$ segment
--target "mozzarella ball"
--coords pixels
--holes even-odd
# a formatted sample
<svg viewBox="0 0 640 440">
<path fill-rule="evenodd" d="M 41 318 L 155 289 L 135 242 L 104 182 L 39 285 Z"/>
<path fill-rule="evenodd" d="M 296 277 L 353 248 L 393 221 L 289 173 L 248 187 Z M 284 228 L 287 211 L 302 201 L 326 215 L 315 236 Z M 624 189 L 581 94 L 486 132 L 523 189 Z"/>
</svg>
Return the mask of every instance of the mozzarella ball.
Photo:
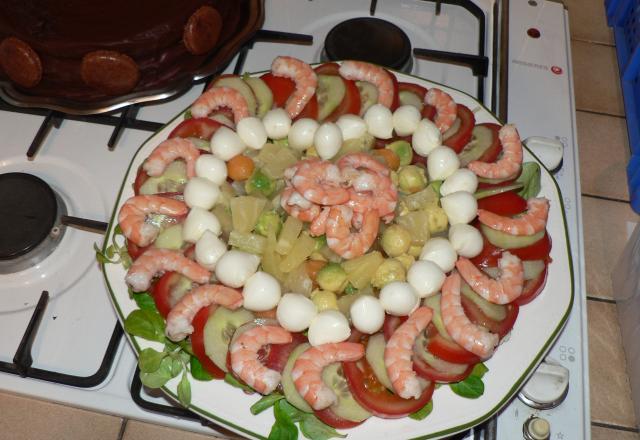
<svg viewBox="0 0 640 440">
<path fill-rule="evenodd" d="M 456 252 L 449 241 L 445 238 L 440 237 L 436 237 L 428 240 L 423 247 L 420 256 L 420 260 L 431 261 L 435 263 L 443 272 L 447 273 L 453 269 L 457 260 L 457 256 Z"/>
<path fill-rule="evenodd" d="M 445 280 L 445 274 L 440 267 L 431 261 L 418 260 L 412 264 L 407 273 L 407 281 L 414 289 L 420 298 L 431 296 L 438 292 Z"/>
<path fill-rule="evenodd" d="M 421 118 L 420 111 L 415 107 L 411 105 L 403 105 L 398 107 L 393 114 L 393 124 L 395 132 L 399 136 L 405 136 L 413 134 L 417 128 Z"/>
<path fill-rule="evenodd" d="M 397 316 L 406 316 L 413 312 L 419 305 L 419 297 L 413 288 L 409 283 L 400 281 L 394 281 L 387 284 L 381 289 L 379 297 L 381 305 L 387 313 Z"/>
<path fill-rule="evenodd" d="M 267 133 L 263 123 L 258 117 L 245 117 L 238 122 L 236 129 L 239 136 L 248 147 L 255 150 L 261 150 L 267 141 Z"/>
<path fill-rule="evenodd" d="M 480 254 L 483 248 L 483 239 L 479 230 L 470 225 L 461 223 L 451 226 L 449 230 L 449 240 L 452 246 L 458 255 L 468 258 L 472 258 Z"/>
<path fill-rule="evenodd" d="M 197 207 L 207 210 L 211 209 L 217 201 L 220 195 L 220 190 L 218 186 L 210 180 L 203 177 L 192 177 L 187 183 L 184 189 L 184 201 L 190 208 Z"/>
<path fill-rule="evenodd" d="M 352 322 L 355 328 L 360 331 L 367 334 L 371 334 L 375 333 L 382 328 L 385 318 L 385 312 L 380 300 L 373 296 L 367 295 L 362 295 L 352 303 L 350 310 L 350 314 Z"/>
<path fill-rule="evenodd" d="M 443 197 L 457 191 L 466 191 L 474 194 L 478 186 L 478 179 L 475 173 L 466 168 L 459 168 L 446 178 L 440 188 L 440 193 Z"/>
<path fill-rule="evenodd" d="M 427 164 L 427 169 L 430 180 L 444 180 L 460 168 L 460 162 L 458 157 L 454 150 L 445 146 L 440 146 L 431 151 L 428 157 Z"/>
<path fill-rule="evenodd" d="M 441 205 L 451 225 L 462 223 L 466 224 L 472 221 L 477 215 L 478 206 L 477 201 L 473 194 L 465 191 L 458 191 L 441 198 Z"/>
<path fill-rule="evenodd" d="M 315 305 L 312 300 L 302 294 L 294 293 L 287 293 L 283 295 L 278 304 L 276 314 L 277 319 L 281 326 L 287 330 L 293 332 L 300 332 L 306 330 L 310 325 L 312 321 L 317 314 L 317 310 Z"/>
<path fill-rule="evenodd" d="M 440 131 L 434 123 L 428 119 L 424 118 L 419 122 L 412 136 L 412 147 L 417 154 L 424 157 L 428 156 L 434 149 L 442 145 L 442 135 Z"/>
<path fill-rule="evenodd" d="M 216 278 L 225 285 L 229 287 L 236 288 L 242 287 L 251 276 L 256 273 L 260 261 L 260 257 L 254 254 L 249 253 L 237 250 L 230 250 L 223 255 L 218 261 L 216 265 L 215 272 Z"/>
<path fill-rule="evenodd" d="M 316 130 L 314 137 L 314 142 L 315 148 L 319 156 L 324 160 L 328 160 L 334 157 L 341 148 L 343 140 L 341 131 L 335 123 L 324 123 Z"/>
<path fill-rule="evenodd" d="M 233 157 L 241 153 L 246 149 L 246 145 L 236 132 L 225 126 L 220 126 L 213 135 L 211 141 L 211 152 L 217 157 L 225 161 L 227 161 Z"/>
<path fill-rule="evenodd" d="M 243 289 L 243 305 L 247 310 L 254 311 L 264 311 L 272 309 L 277 306 L 281 296 L 281 289 L 279 281 L 271 275 L 262 271 L 258 271 L 246 280 Z"/>
<path fill-rule="evenodd" d="M 221 226 L 219 220 L 214 214 L 207 210 L 199 207 L 193 207 L 190 211 L 183 224 L 183 238 L 186 242 L 195 243 L 199 240 L 205 231 L 210 231 L 217 236 L 221 234 Z"/>
<path fill-rule="evenodd" d="M 208 179 L 217 185 L 221 185 L 226 181 L 227 175 L 227 170 L 226 163 L 221 159 L 211 154 L 201 154 L 196 161 L 195 166 L 196 176 Z"/>
<path fill-rule="evenodd" d="M 363 136 L 367 133 L 367 125 L 363 119 L 356 115 L 351 114 L 347 114 L 339 117 L 336 123 L 342 132 L 343 140 L 346 141 L 346 140 L 359 138 Z"/>
<path fill-rule="evenodd" d="M 291 127 L 292 121 L 288 113 L 283 108 L 276 108 L 268 111 L 264 116 L 262 121 L 263 123 L 268 137 L 274 140 L 283 139 L 287 137 Z"/>
<path fill-rule="evenodd" d="M 319 127 L 319 123 L 314 120 L 309 118 L 303 118 L 294 122 L 288 134 L 288 146 L 294 150 L 303 151 L 313 146 L 315 134 Z"/>
<path fill-rule="evenodd" d="M 210 230 L 206 230 L 197 241 L 195 245 L 195 259 L 199 264 L 209 270 L 214 270 L 217 262 L 227 250 L 227 245 Z"/>
<path fill-rule="evenodd" d="M 327 343 L 335 343 L 342 342 L 348 339 L 351 333 L 349 323 L 346 317 L 340 312 L 336 310 L 325 310 L 316 315 L 311 322 L 308 332 L 308 340 L 312 346 L 316 346 Z"/>
<path fill-rule="evenodd" d="M 390 139 L 392 136 L 394 127 L 392 114 L 389 108 L 381 104 L 374 104 L 365 112 L 364 119 L 369 133 L 379 139 Z"/>
</svg>

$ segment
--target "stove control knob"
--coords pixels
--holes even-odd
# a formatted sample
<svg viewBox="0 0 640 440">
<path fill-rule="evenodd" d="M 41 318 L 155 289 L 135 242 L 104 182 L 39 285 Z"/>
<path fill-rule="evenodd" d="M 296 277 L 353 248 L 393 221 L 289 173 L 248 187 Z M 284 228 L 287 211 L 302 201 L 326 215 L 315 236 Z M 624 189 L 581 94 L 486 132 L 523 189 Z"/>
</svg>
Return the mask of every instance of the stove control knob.
<svg viewBox="0 0 640 440">
<path fill-rule="evenodd" d="M 563 145 L 559 140 L 544 137 L 532 136 L 524 140 L 524 144 L 534 153 L 550 172 L 554 173 L 560 169 L 562 165 L 563 153 Z"/>
<path fill-rule="evenodd" d="M 523 424 L 523 438 L 526 440 L 546 440 L 550 439 L 550 426 L 549 422 L 545 419 L 540 417 L 532 416 Z"/>
<path fill-rule="evenodd" d="M 569 386 L 569 370 L 561 365 L 546 362 L 542 362 L 526 384 L 521 390 L 518 396 L 525 404 L 533 408 L 542 410 L 554 408 L 560 404 L 564 400 L 567 395 Z"/>
</svg>

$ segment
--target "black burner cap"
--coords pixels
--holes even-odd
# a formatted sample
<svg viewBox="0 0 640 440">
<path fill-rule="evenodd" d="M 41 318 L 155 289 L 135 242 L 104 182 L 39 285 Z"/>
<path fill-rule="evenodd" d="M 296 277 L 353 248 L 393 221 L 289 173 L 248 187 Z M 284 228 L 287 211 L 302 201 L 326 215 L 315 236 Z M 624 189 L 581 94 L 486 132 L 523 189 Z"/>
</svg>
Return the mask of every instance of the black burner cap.
<svg viewBox="0 0 640 440">
<path fill-rule="evenodd" d="M 53 228 L 57 212 L 57 204 L 54 191 L 41 179 L 28 173 L 0 173 L 0 260 L 9 260 L 23 255 L 32 250 L 46 238 Z"/>
<path fill-rule="evenodd" d="M 374 17 L 358 17 L 339 23 L 329 31 L 325 40 L 325 52 L 328 59 L 333 61 L 342 60 L 357 60 L 369 62 L 397 70 L 401 70 L 410 59 L 411 55 L 411 45 L 409 39 L 402 29 L 390 22 Z"/>
</svg>

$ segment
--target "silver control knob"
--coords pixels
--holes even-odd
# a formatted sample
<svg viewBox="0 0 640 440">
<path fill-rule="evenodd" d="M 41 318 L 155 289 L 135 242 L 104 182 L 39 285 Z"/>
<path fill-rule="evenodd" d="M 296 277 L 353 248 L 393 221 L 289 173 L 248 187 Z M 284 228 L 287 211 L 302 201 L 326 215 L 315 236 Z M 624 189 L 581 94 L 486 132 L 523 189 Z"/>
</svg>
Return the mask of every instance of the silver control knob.
<svg viewBox="0 0 640 440">
<path fill-rule="evenodd" d="M 560 405 L 567 395 L 569 386 L 569 370 L 563 366 L 545 361 L 541 363 L 529 380 L 521 390 L 518 395 L 519 399 L 524 403 L 529 406 L 536 409 L 550 409 Z"/>
<path fill-rule="evenodd" d="M 562 165 L 563 153 L 563 145 L 559 140 L 543 137 L 533 136 L 524 140 L 524 144 L 530 149 L 545 166 L 549 171 L 553 173 L 560 169 Z"/>
<path fill-rule="evenodd" d="M 546 440 L 550 439 L 550 426 L 549 422 L 545 419 L 540 417 L 532 416 L 524 422 L 523 429 L 523 438 L 526 440 Z"/>
</svg>

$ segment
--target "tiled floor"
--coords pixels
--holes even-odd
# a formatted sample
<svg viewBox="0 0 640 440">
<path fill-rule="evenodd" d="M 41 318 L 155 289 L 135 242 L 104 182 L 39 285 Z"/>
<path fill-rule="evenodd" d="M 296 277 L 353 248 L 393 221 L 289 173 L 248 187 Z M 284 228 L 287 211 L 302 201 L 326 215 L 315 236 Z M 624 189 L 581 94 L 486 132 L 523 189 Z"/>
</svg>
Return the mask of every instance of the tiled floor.
<svg viewBox="0 0 640 440">
<path fill-rule="evenodd" d="M 580 156 L 588 303 L 592 436 L 594 440 L 616 439 L 625 440 L 640 439 L 630 394 L 610 278 L 611 271 L 624 246 L 629 222 L 638 222 L 640 218 L 630 210 L 625 173 L 625 165 L 629 156 L 623 103 L 619 86 L 613 36 L 606 24 L 602 0 L 565 0 L 570 14 Z M 2 395 L 0 399 L 0 439 L 25 440 L 63 440 L 85 439 L 118 440 L 166 439 L 203 440 L 211 437 L 166 428 L 9 395 Z"/>
</svg>

